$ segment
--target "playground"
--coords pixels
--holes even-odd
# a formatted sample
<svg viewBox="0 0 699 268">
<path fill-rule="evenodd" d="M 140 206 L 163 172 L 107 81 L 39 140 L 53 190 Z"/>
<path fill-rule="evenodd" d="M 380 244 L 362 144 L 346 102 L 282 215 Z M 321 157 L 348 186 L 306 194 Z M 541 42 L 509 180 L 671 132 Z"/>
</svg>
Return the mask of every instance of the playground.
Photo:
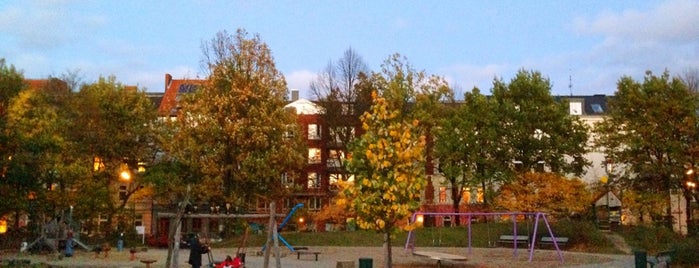
<svg viewBox="0 0 699 268">
<path fill-rule="evenodd" d="M 511 248 L 473 248 L 470 255 L 465 248 L 456 248 L 430 247 L 425 250 L 466 256 L 468 260 L 461 262 L 445 262 L 442 267 L 564 267 L 633 267 L 633 255 L 614 255 L 568 252 L 562 252 L 566 262 L 562 265 L 555 250 L 539 250 L 530 263 L 527 254 L 521 254 L 514 259 Z M 15 252 L 3 252 L 0 258 L 5 264 L 9 259 L 22 260 L 29 260 L 32 264 L 43 263 L 55 267 L 147 267 L 140 260 L 152 259 L 157 261 L 151 267 L 163 267 L 167 254 L 167 250 L 161 249 L 150 249 L 146 252 L 140 252 L 136 254 L 136 259 L 131 262 L 128 251 L 112 252 L 108 258 L 95 258 L 93 253 L 78 250 L 73 257 L 58 259 L 55 255 L 27 254 Z M 315 267 L 337 267 L 337 262 L 342 260 L 353 261 L 356 268 L 360 258 L 370 258 L 373 262 L 373 267 L 382 267 L 383 260 L 383 250 L 379 247 L 326 247 L 314 246 L 313 249 L 322 252 L 317 261 L 310 257 L 302 257 L 298 260 L 296 255 L 282 248 L 281 267 L 290 268 Z M 403 246 L 393 247 L 394 267 L 399 268 L 413 267 L 436 267 L 435 262 L 429 259 L 415 256 L 403 250 Z M 246 260 L 246 267 L 263 267 L 264 260 L 263 256 L 247 255 Z M 236 248 L 215 248 L 211 250 L 215 259 L 221 260 L 226 256 L 235 252 Z M 190 267 L 186 263 L 186 258 L 180 258 L 179 267 Z M 181 249 L 180 256 L 188 256 L 189 250 Z M 270 267 L 275 267 L 272 259 Z"/>
</svg>

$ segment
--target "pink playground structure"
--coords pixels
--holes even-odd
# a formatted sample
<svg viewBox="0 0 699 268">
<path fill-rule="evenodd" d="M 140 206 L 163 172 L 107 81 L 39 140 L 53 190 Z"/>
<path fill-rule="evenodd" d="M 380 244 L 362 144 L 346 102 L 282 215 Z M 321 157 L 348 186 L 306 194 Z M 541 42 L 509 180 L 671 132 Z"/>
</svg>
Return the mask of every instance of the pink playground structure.
<svg viewBox="0 0 699 268">
<path fill-rule="evenodd" d="M 517 257 L 517 221 L 517 216 L 534 216 L 534 227 L 533 232 L 529 246 L 529 260 L 531 263 L 535 246 L 539 221 L 541 218 L 546 225 L 548 231 L 548 235 L 552 238 L 552 242 L 556 249 L 561 262 L 562 264 L 564 260 L 556 239 L 546 218 L 546 214 L 541 212 L 492 212 L 488 213 L 472 212 L 463 213 L 423 212 L 415 212 L 411 218 L 411 223 L 415 223 L 417 215 L 432 216 L 467 216 L 468 236 L 468 254 L 471 254 L 472 244 L 472 240 L 471 221 L 474 216 L 510 216 L 513 223 L 513 229 L 515 240 L 513 244 L 514 251 L 512 256 Z M 413 229 L 408 234 L 405 246 L 405 250 L 413 252 L 415 246 L 414 243 Z"/>
</svg>

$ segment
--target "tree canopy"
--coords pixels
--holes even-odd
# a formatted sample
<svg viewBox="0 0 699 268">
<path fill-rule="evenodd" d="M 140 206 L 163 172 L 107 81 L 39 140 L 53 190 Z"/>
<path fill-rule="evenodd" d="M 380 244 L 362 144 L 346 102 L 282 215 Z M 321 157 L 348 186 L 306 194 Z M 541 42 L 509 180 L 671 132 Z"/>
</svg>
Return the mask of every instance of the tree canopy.
<svg viewBox="0 0 699 268">
<path fill-rule="evenodd" d="M 276 69 L 270 49 L 257 35 L 249 39 L 245 31 L 239 30 L 234 34 L 220 32 L 210 41 L 203 44 L 205 64 L 210 74 L 204 84 L 195 91 L 183 96 L 170 151 L 173 156 L 184 165 L 200 170 L 201 174 L 196 183 L 195 197 L 202 201 L 230 202 L 243 206 L 259 197 L 268 202 L 284 196 L 285 192 L 280 179 L 283 173 L 297 170 L 301 167 L 304 157 L 301 137 L 293 112 L 284 108 L 288 91 L 283 75 Z"/>
<path fill-rule="evenodd" d="M 505 136 L 505 141 L 499 146 L 504 146 L 508 151 L 507 159 L 500 159 L 504 161 L 512 161 L 515 170 L 519 172 L 525 172 L 533 170 L 541 170 L 545 166 L 555 173 L 580 175 L 589 164 L 585 157 L 587 150 L 588 133 L 587 128 L 579 118 L 569 115 L 567 103 L 558 101 L 550 94 L 551 88 L 550 81 L 542 76 L 540 72 L 520 70 L 507 84 L 501 80 L 495 80 L 493 84 L 493 99 L 500 128 Z"/>
<path fill-rule="evenodd" d="M 647 72 L 642 83 L 630 77 L 622 77 L 618 82 L 616 95 L 608 101 L 608 112 L 605 120 L 597 125 L 595 130 L 599 135 L 595 142 L 614 164 L 616 177 L 614 183 L 643 192 L 667 196 L 671 190 L 684 189 L 685 171 L 696 163 L 699 150 L 699 130 L 697 122 L 697 98 L 679 77 L 672 78 L 667 71 L 659 76 Z M 668 203 L 666 216 L 671 216 Z"/>
</svg>

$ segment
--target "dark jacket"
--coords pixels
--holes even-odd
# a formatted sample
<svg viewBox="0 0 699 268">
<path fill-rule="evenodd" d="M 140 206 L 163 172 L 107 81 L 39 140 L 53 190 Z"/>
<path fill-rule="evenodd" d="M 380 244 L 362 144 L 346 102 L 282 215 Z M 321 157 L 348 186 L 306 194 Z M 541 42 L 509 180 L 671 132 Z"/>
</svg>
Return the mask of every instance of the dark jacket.
<svg viewBox="0 0 699 268">
<path fill-rule="evenodd" d="M 196 268 L 201 267 L 202 263 L 202 259 L 201 255 L 207 253 L 208 253 L 208 247 L 204 246 L 199 243 L 199 239 L 197 237 L 193 237 L 190 242 L 190 252 L 189 259 L 188 263 L 193 267 Z"/>
</svg>

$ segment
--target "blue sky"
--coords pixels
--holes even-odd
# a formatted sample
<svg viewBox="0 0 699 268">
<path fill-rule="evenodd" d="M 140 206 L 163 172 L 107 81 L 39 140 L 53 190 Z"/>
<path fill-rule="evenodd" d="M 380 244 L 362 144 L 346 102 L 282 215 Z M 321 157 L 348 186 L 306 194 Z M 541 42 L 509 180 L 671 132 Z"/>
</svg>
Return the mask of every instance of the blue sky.
<svg viewBox="0 0 699 268">
<path fill-rule="evenodd" d="M 398 53 L 406 57 L 415 69 L 444 77 L 460 92 L 477 87 L 488 94 L 495 76 L 509 81 L 519 69 L 536 70 L 550 78 L 554 95 L 614 94 L 617 80 L 626 74 L 640 80 L 647 69 L 659 74 L 667 69 L 675 76 L 699 67 L 699 1 L 687 0 L 649 1 L 440 1 L 212 1 L 58 0 L 52 1 L 6 0 L 0 3 L 0 57 L 24 72 L 26 78 L 44 78 L 78 70 L 84 82 L 93 82 L 100 76 L 115 75 L 121 83 L 142 86 L 151 92 L 163 92 L 165 72 L 177 78 L 201 78 L 201 42 L 211 40 L 218 31 L 226 30 L 232 33 L 241 28 L 260 37 L 271 48 L 277 67 L 285 76 L 290 89 L 300 89 L 303 96 L 308 97 L 308 83 L 332 60 L 337 60 L 349 46 L 360 54 L 372 70 L 378 71 L 382 62 L 391 54 Z"/>
</svg>

